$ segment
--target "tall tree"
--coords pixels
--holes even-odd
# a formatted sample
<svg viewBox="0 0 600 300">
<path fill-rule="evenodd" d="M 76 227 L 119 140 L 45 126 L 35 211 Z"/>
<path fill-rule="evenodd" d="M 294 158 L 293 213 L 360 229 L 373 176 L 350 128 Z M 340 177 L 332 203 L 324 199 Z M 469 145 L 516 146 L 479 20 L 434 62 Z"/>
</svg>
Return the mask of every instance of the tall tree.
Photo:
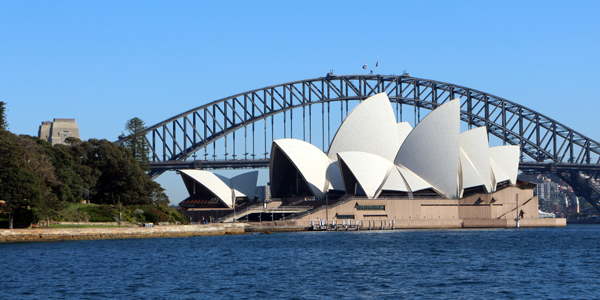
<svg viewBox="0 0 600 300">
<path fill-rule="evenodd" d="M 71 146 L 67 146 L 58 144 L 53 147 L 50 142 L 34 137 L 27 137 L 36 143 L 39 147 L 43 149 L 45 153 L 39 154 L 48 158 L 54 168 L 55 180 L 51 181 L 45 180 L 48 182 L 52 192 L 60 202 L 66 201 L 72 203 L 80 201 L 82 198 L 82 180 L 79 175 L 75 172 L 75 159 L 69 154 Z M 37 175 L 42 179 L 42 176 Z"/>
<path fill-rule="evenodd" d="M 132 153 L 135 158 L 140 162 L 142 167 L 145 171 L 149 171 L 149 146 L 144 135 L 140 133 L 146 128 L 144 121 L 136 117 L 135 117 L 126 122 L 125 128 L 129 134 L 129 138 L 125 144 L 125 147 L 129 149 Z"/>
<path fill-rule="evenodd" d="M 3 208 L 9 215 L 9 228 L 13 229 L 13 220 L 17 211 L 22 210 L 41 201 L 44 194 L 44 184 L 33 171 L 33 168 L 31 163 L 23 159 L 24 147 L 21 145 L 17 136 L 5 130 L 0 130 L 0 198 L 6 202 Z"/>
<path fill-rule="evenodd" d="M 0 102 L 0 129 L 8 130 L 8 124 L 6 118 L 6 106 L 5 108 L 6 103 L 1 101 Z"/>
<path fill-rule="evenodd" d="M 121 201 L 123 205 L 142 204 L 148 204 L 152 203 L 151 193 L 161 186 L 150 178 L 141 167 L 141 163 L 135 159 L 130 150 L 122 146 L 119 146 L 106 140 L 102 140 L 90 139 L 90 140 L 71 147 L 74 152 L 73 156 L 82 166 L 75 168 L 77 173 L 82 177 L 85 187 L 89 186 L 91 202 L 96 203 L 115 204 L 114 198 Z"/>
</svg>

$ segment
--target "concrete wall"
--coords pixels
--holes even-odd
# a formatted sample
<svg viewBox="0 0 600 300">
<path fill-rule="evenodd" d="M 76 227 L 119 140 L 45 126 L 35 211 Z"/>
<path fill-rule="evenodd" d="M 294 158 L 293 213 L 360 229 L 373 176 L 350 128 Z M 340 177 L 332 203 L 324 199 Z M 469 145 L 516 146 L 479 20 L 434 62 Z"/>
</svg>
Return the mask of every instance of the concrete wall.
<svg viewBox="0 0 600 300">
<path fill-rule="evenodd" d="M 46 121 L 41 123 L 43 124 L 39 127 L 38 138 L 43 139 L 49 141 L 52 145 L 59 144 L 64 144 L 64 140 L 68 137 L 74 137 L 80 139 L 78 125 L 75 121 L 75 119 L 65 119 L 55 118 L 53 122 Z"/>
<path fill-rule="evenodd" d="M 524 211 L 523 218 L 531 219 L 538 218 L 538 198 L 534 197 L 532 189 L 522 189 L 515 187 L 509 187 L 492 194 L 478 194 L 460 199 L 376 199 L 354 199 L 338 206 L 333 207 L 328 210 L 323 209 L 312 214 L 305 216 L 302 220 L 338 219 L 337 215 L 353 216 L 353 220 L 378 220 L 382 219 L 399 220 L 440 220 L 445 219 L 449 220 L 468 219 L 509 219 L 514 220 L 517 216 L 517 211 Z M 356 207 L 365 205 L 373 206 L 380 205 L 386 206 L 384 210 L 360 210 Z M 517 210 L 517 195 L 519 199 L 519 209 Z"/>
<path fill-rule="evenodd" d="M 53 228 L 0 230 L 0 242 L 22 242 L 45 241 L 72 240 L 116 239 L 135 238 L 156 238 L 177 237 L 208 236 L 232 234 L 243 234 L 245 225 L 240 223 L 228 224 L 188 225 L 180 225 L 147 227 L 126 227 L 104 228 L 77 228 L 61 229 Z"/>
<path fill-rule="evenodd" d="M 538 219 L 538 198 L 533 195 L 533 189 L 523 189 L 516 187 L 508 187 L 497 192 L 490 194 L 476 194 L 460 199 L 377 199 L 373 200 L 357 198 L 329 209 L 323 209 L 300 219 L 296 221 L 297 226 L 305 226 L 318 225 L 321 220 L 340 224 L 344 222 L 354 224 L 358 221 L 362 228 L 406 228 L 507 228 L 516 227 L 515 219 L 518 213 L 522 212 L 520 227 L 557 227 L 566 226 L 566 219 Z M 358 210 L 359 205 L 368 205 L 372 206 L 381 205 L 386 207 L 382 210 Z M 338 218 L 340 215 L 351 216 L 351 219 Z"/>
</svg>

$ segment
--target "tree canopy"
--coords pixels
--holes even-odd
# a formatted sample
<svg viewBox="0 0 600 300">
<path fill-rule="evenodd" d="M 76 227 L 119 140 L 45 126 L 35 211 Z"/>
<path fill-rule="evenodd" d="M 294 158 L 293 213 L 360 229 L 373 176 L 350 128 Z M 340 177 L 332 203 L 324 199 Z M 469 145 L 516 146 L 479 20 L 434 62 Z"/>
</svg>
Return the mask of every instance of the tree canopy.
<svg viewBox="0 0 600 300">
<path fill-rule="evenodd" d="M 73 156 L 80 166 L 78 173 L 82 177 L 84 184 L 90 191 L 90 199 L 92 203 L 98 203 L 115 204 L 120 200 L 124 205 L 139 204 L 148 204 L 152 203 L 151 195 L 154 190 L 161 188 L 159 184 L 151 180 L 142 167 L 140 162 L 136 159 L 129 149 L 115 144 L 106 140 L 89 139 L 91 140 L 72 146 Z"/>
<path fill-rule="evenodd" d="M 6 202 L 2 209 L 7 212 L 9 216 L 9 228 L 12 228 L 14 213 L 19 210 L 41 201 L 44 193 L 44 187 L 41 180 L 34 172 L 35 167 L 29 162 L 25 160 L 24 149 L 17 136 L 5 130 L 0 129 L 0 198 Z"/>
<path fill-rule="evenodd" d="M 24 135 L 18 136 L 0 128 L 0 199 L 7 203 L 0 208 L 9 216 L 9 227 L 15 217 L 16 222 L 24 218 L 43 219 L 48 220 L 57 214 L 69 203 L 77 203 L 83 200 L 84 193 L 89 194 L 90 203 L 114 205 L 118 203 L 125 205 L 166 205 L 168 201 L 163 188 L 146 174 L 143 164 L 135 157 L 131 150 L 106 140 L 91 139 L 87 141 L 74 141 L 71 146 L 65 145 L 52 145 L 48 142 L 38 138 Z"/>
<path fill-rule="evenodd" d="M 0 102 L 0 129 L 8 130 L 8 124 L 6 118 L 6 106 L 5 108 L 6 103 L 1 101 Z"/>
</svg>

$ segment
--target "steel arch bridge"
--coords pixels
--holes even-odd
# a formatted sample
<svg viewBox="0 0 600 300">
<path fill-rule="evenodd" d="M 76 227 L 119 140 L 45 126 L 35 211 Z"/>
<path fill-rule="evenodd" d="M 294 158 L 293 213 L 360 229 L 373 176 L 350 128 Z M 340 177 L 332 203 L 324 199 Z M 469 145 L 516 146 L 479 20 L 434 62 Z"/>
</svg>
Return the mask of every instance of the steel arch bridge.
<svg viewBox="0 0 600 300">
<path fill-rule="evenodd" d="M 461 98 L 461 120 L 471 127 L 487 126 L 488 135 L 497 137 L 504 144 L 520 145 L 522 152 L 521 170 L 525 172 L 551 172 L 557 174 L 571 185 L 578 196 L 583 196 L 599 210 L 600 189 L 592 183 L 591 178 L 596 178 L 600 172 L 600 143 L 588 138 L 560 123 L 528 108 L 500 97 L 459 85 L 401 75 L 355 75 L 339 76 L 329 73 L 325 77 L 296 81 L 257 89 L 218 100 L 187 111 L 147 128 L 139 134 L 144 136 L 150 148 L 150 175 L 154 178 L 168 170 L 191 168 L 215 169 L 220 168 L 268 168 L 268 156 L 272 139 L 291 137 L 300 138 L 299 130 L 294 136 L 294 126 L 303 128 L 301 139 L 313 143 L 313 137 L 320 140 L 324 152 L 331 142 L 331 129 L 337 131 L 337 123 L 341 123 L 353 105 L 375 94 L 386 92 L 395 110 L 398 121 L 403 121 L 403 107 L 413 108 L 414 124 L 420 122 L 422 109 L 430 111 L 450 100 Z M 204 149 L 204 159 L 196 161 L 196 153 Z M 121 136 L 116 143 L 123 144 L 129 137 Z M 212 160 L 208 159 L 208 149 L 212 146 Z M 332 107 L 340 113 L 332 112 Z M 236 159 L 243 154 L 244 159 Z M 220 141 L 219 151 L 216 144 Z"/>
</svg>

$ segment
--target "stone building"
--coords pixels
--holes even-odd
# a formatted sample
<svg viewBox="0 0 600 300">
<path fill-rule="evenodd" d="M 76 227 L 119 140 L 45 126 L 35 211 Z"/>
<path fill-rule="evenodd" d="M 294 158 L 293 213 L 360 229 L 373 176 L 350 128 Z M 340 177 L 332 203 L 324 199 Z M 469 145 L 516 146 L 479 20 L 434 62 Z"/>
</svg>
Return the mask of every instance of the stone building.
<svg viewBox="0 0 600 300">
<path fill-rule="evenodd" d="M 75 119 L 55 118 L 53 122 L 47 121 L 42 122 L 42 125 L 40 125 L 38 136 L 41 139 L 49 141 L 52 145 L 61 144 L 66 144 L 65 139 L 69 137 L 80 139 L 78 125 L 75 121 Z"/>
</svg>

